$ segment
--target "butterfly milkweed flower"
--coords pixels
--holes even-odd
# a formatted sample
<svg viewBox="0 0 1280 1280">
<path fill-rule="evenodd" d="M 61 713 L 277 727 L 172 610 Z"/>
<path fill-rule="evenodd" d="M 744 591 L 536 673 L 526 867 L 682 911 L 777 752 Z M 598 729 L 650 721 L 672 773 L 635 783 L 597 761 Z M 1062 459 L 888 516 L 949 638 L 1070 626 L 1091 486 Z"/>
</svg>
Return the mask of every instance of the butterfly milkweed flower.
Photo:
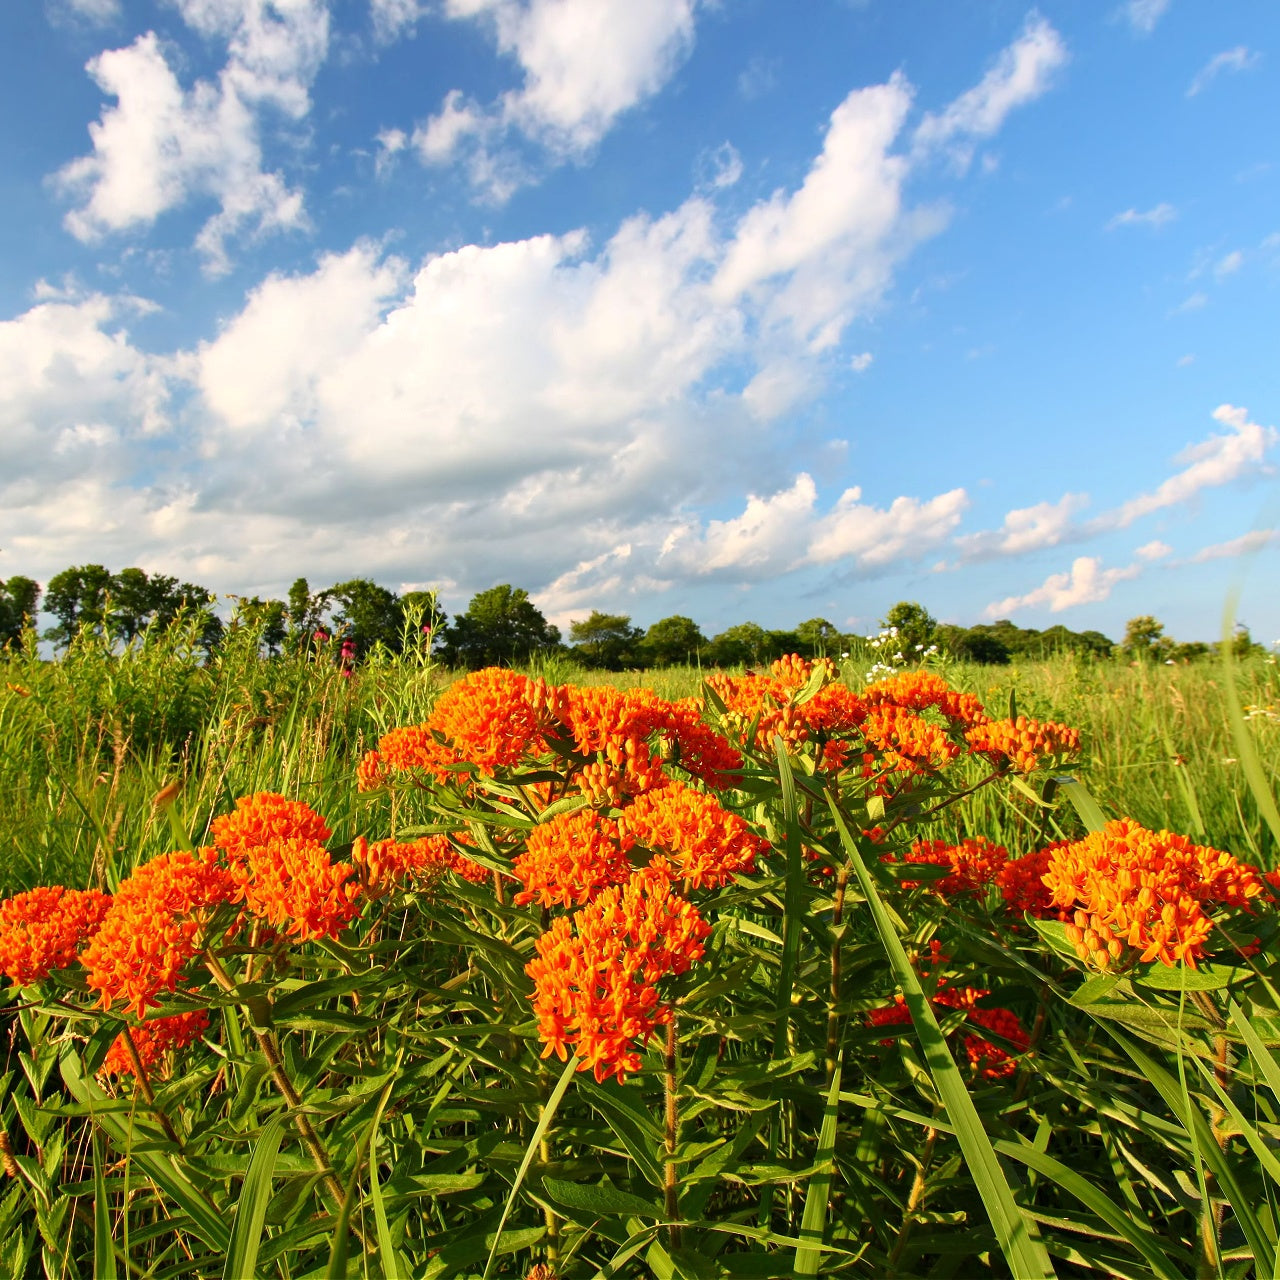
<svg viewBox="0 0 1280 1280">
<path fill-rule="evenodd" d="M 515 858 L 512 870 L 525 887 L 513 898 L 516 906 L 536 902 L 543 906 L 579 906 L 588 903 L 606 888 L 626 882 L 633 870 L 625 852 L 634 841 L 622 833 L 616 821 L 590 808 L 557 815 L 531 831 L 526 841 L 526 851 Z"/>
<path fill-rule="evenodd" d="M 236 873 L 238 896 L 253 914 L 303 941 L 337 937 L 358 912 L 361 888 L 352 863 L 333 861 L 328 851 L 316 841 L 302 837 L 272 838 L 264 844 L 247 847 L 244 871 Z"/>
<path fill-rule="evenodd" d="M 360 871 L 366 890 L 376 895 L 397 885 L 426 879 L 445 871 L 452 871 L 474 884 L 489 881 L 491 873 L 484 867 L 457 851 L 445 835 L 432 835 L 401 844 L 393 839 L 371 841 L 359 836 L 353 844 L 351 861 Z"/>
<path fill-rule="evenodd" d="M 216 848 L 205 848 L 195 853 L 180 851 L 153 858 L 121 883 L 95 935 L 80 957 L 87 971 L 87 986 L 99 993 L 99 1004 L 109 1010 L 117 1000 L 140 1018 L 157 1003 L 158 992 L 173 991 L 200 947 L 202 931 L 218 907 L 233 900 L 237 885 L 231 873 L 220 864 Z"/>
<path fill-rule="evenodd" d="M 69 890 L 57 885 L 33 889 L 0 903 L 0 969 L 16 986 L 25 986 L 44 980 L 52 970 L 65 968 L 75 963 L 81 949 L 96 933 L 111 906 L 111 896 L 94 890 Z"/>
<path fill-rule="evenodd" d="M 598 1082 L 613 1074 L 621 1083 L 642 1064 L 639 1052 L 657 1027 L 670 1021 L 671 1009 L 661 1002 L 656 985 L 663 977 L 682 974 L 704 954 L 703 941 L 711 930 L 696 909 L 672 888 L 670 865 L 660 858 L 634 873 L 625 885 L 609 887 L 574 915 L 561 917 L 536 941 L 536 957 L 525 966 L 534 983 L 533 1005 L 546 1058 L 553 1053 L 565 1061 L 571 1048 L 580 1057 L 579 1070 L 592 1070 Z"/>
<path fill-rule="evenodd" d="M 148 1074 L 164 1062 L 169 1053 L 185 1047 L 202 1037 L 209 1025 L 208 1010 L 201 1009 L 164 1017 L 149 1019 L 130 1029 L 138 1060 Z M 102 1064 L 102 1073 L 116 1076 L 137 1075 L 122 1032 L 112 1044 Z"/>
<path fill-rule="evenodd" d="M 998 767 L 1014 769 L 1023 773 L 1031 773 L 1046 765 L 1063 761 L 1079 752 L 1080 744 L 1079 731 L 1052 721 L 1040 722 L 1021 715 L 1015 720 L 990 721 L 978 724 L 966 732 L 965 737 L 971 751 L 985 756 Z"/>
<path fill-rule="evenodd" d="M 541 737 L 538 715 L 529 697 L 531 684 L 528 678 L 508 669 L 492 667 L 475 672 L 455 682 L 440 694 L 425 727 L 440 734 L 461 759 L 475 764 L 484 774 L 491 775 L 497 767 L 516 765 L 527 753 L 537 754 L 546 749 Z M 379 748 L 386 756 L 387 748 L 385 738 Z"/>
<path fill-rule="evenodd" d="M 743 819 L 723 808 L 715 798 L 672 781 L 666 787 L 640 796 L 619 814 L 618 823 L 624 839 L 670 856 L 674 877 L 697 889 L 722 886 L 738 875 L 752 872 L 757 858 L 767 854 L 769 843 L 753 833 Z"/>
<path fill-rule="evenodd" d="M 215 842 L 233 862 L 240 860 L 249 848 L 263 845 L 274 839 L 297 839 L 322 842 L 330 838 L 331 832 L 324 819 L 303 802 L 290 800 L 276 793 L 262 792 L 238 798 L 234 812 L 214 819 L 209 827 Z"/>
<path fill-rule="evenodd" d="M 1108 822 L 1102 830 L 1052 851 L 1044 877 L 1053 905 L 1072 914 L 1066 933 L 1082 959 L 1105 969 L 1131 950 L 1142 963 L 1158 960 L 1170 966 L 1182 961 L 1194 968 L 1215 922 L 1205 907 L 1245 908 L 1268 893 L 1258 870 L 1224 852 L 1192 843 L 1187 837 L 1166 831 L 1152 832 L 1127 817 Z"/>
<path fill-rule="evenodd" d="M 905 862 L 950 867 L 952 874 L 927 883 L 930 889 L 941 896 L 948 897 L 961 893 L 978 894 L 996 880 L 1008 861 L 1008 849 L 981 836 L 964 838 L 958 845 L 941 840 L 917 840 L 903 858 Z M 920 882 L 903 880 L 904 888 L 916 888 Z M 884 855 L 882 861 L 893 861 L 893 855 Z"/>
</svg>

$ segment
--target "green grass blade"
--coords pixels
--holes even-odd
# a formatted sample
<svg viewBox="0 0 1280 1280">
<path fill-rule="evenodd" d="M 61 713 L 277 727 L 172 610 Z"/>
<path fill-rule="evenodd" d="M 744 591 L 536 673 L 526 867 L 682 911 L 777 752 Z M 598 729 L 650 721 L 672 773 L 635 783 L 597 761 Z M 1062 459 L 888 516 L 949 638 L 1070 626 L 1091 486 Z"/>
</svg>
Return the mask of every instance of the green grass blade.
<svg viewBox="0 0 1280 1280">
<path fill-rule="evenodd" d="M 223 1273 L 223 1280 L 236 1280 L 256 1274 L 257 1257 L 271 1193 L 272 1177 L 287 1117 L 281 1114 L 272 1118 L 264 1127 L 257 1140 L 241 1189 L 233 1220 Z"/>
<path fill-rule="evenodd" d="M 1074 777 L 1063 776 L 1056 779 L 1059 789 L 1063 790 L 1089 833 L 1101 831 L 1105 826 L 1107 821 L 1104 813 L 1093 797 L 1079 780 Z"/>
<path fill-rule="evenodd" d="M 782 795 L 786 862 L 785 913 L 783 932 L 783 948 L 776 995 L 776 1018 L 773 1049 L 773 1058 L 778 1059 L 786 1054 L 792 994 L 802 935 L 804 898 L 804 869 L 800 836 L 796 787 L 785 743 L 781 736 L 776 736 L 774 744 Z"/>
<path fill-rule="evenodd" d="M 1108 1196 L 1070 1167 L 1053 1157 L 1039 1151 L 1028 1143 L 1000 1141 L 995 1144 L 997 1152 L 1017 1160 L 1054 1182 L 1060 1188 L 1077 1199 L 1128 1242 L 1149 1264 L 1152 1275 L 1167 1280 L 1180 1280 L 1194 1270 L 1194 1261 L 1186 1255 L 1171 1256 L 1169 1240 L 1144 1229 L 1138 1220 L 1122 1209 Z"/>
<path fill-rule="evenodd" d="M 973 1182 L 982 1200 L 1003 1253 L 1013 1274 L 1021 1280 L 1036 1280 L 1057 1275 L 1033 1220 L 1017 1205 L 1005 1175 L 919 981 L 873 881 L 832 795 L 827 799 L 842 842 L 907 1005 L 928 1066 L 956 1136 Z"/>
<path fill-rule="evenodd" d="M 567 1062 L 559 1080 L 543 1109 L 514 1180 L 497 1227 L 483 1274 L 483 1280 L 490 1277 L 505 1225 L 533 1158 L 554 1117 L 559 1105 L 568 1089 L 578 1065 L 576 1053 Z"/>
<path fill-rule="evenodd" d="M 830 1087 L 828 1091 L 815 1163 L 824 1167 L 809 1178 L 799 1235 L 804 1243 L 795 1250 L 793 1275 L 797 1277 L 818 1277 L 821 1260 L 827 1212 L 830 1204 L 830 1191 L 835 1165 L 835 1151 L 843 1060 L 843 1048 L 836 1058 Z"/>
<path fill-rule="evenodd" d="M 1238 758 L 1261 814 L 1268 826 L 1276 843 L 1280 846 L 1280 812 L 1259 760 L 1255 744 L 1244 719 L 1235 678 L 1235 617 L 1239 594 L 1237 587 L 1228 597 L 1224 611 L 1221 651 L 1224 678 L 1223 683 L 1229 719 Z"/>
<path fill-rule="evenodd" d="M 1237 1003 L 1232 999 L 1228 1005 L 1231 1021 L 1239 1032 L 1257 1069 L 1261 1071 L 1274 1096 L 1280 1101 L 1280 1066 Z"/>
<path fill-rule="evenodd" d="M 116 1258 L 113 1242 L 109 1208 L 103 1171 L 100 1135 L 94 1133 L 92 1144 L 94 1184 L 94 1280 L 116 1280 Z"/>
</svg>

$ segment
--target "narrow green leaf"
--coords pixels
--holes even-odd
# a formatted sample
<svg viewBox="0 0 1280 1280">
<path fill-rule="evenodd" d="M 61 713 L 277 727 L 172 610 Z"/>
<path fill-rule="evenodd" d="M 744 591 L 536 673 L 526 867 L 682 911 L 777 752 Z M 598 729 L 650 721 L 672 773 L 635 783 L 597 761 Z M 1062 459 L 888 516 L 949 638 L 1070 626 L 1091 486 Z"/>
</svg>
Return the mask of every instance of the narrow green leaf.
<svg viewBox="0 0 1280 1280">
<path fill-rule="evenodd" d="M 117 1273 L 108 1199 L 103 1171 L 100 1133 L 94 1132 L 92 1143 L 94 1187 L 94 1280 L 115 1280 Z"/>
<path fill-rule="evenodd" d="M 1100 831 L 1106 826 L 1106 817 L 1092 796 L 1080 781 L 1072 776 L 1060 776 L 1055 779 L 1060 788 L 1064 790 L 1069 800 L 1087 829 L 1091 833 Z"/>
<path fill-rule="evenodd" d="M 793 1274 L 798 1277 L 818 1277 L 821 1262 L 827 1212 L 830 1204 L 830 1190 L 835 1162 L 835 1150 L 843 1060 L 843 1047 L 837 1055 L 826 1101 L 815 1163 L 823 1167 L 810 1178 L 807 1186 L 799 1236 L 806 1243 L 795 1251 Z"/>
<path fill-rule="evenodd" d="M 1100 1000 L 1110 994 L 1119 981 L 1118 976 L 1099 974 L 1090 978 L 1071 995 L 1069 1003 L 1077 1007 L 1084 1007 Z"/>
<path fill-rule="evenodd" d="M 606 1184 L 575 1183 L 553 1178 L 543 1178 L 542 1184 L 550 1198 L 560 1204 L 598 1217 L 631 1216 L 660 1220 L 664 1216 L 662 1207 L 633 1194 Z"/>
<path fill-rule="evenodd" d="M 783 950 L 775 1001 L 776 1019 L 772 1057 L 779 1059 L 786 1055 L 794 978 L 802 938 L 804 895 L 804 873 L 795 782 L 785 742 L 779 734 L 773 740 L 782 792 L 786 869 L 785 910 L 783 926 Z"/>
<path fill-rule="evenodd" d="M 488 1280 L 496 1258 L 504 1227 L 529 1167 L 542 1140 L 551 1124 L 559 1105 L 568 1089 L 578 1065 L 578 1059 L 575 1053 L 570 1057 L 560 1078 L 543 1108 L 537 1125 L 532 1135 L 504 1206 L 494 1237 L 483 1274 L 483 1280 Z"/>
<path fill-rule="evenodd" d="M 1251 1059 L 1262 1073 L 1273 1094 L 1280 1102 L 1280 1066 L 1256 1032 L 1252 1024 L 1235 1001 L 1231 1000 L 1228 1005 L 1230 1019 L 1239 1032 L 1250 1053 Z"/>
<path fill-rule="evenodd" d="M 257 1257 L 271 1194 L 272 1177 L 287 1118 L 283 1112 L 273 1117 L 264 1127 L 255 1144 L 232 1221 L 231 1236 L 223 1272 L 223 1280 L 239 1280 L 256 1274 Z"/>
<path fill-rule="evenodd" d="M 989 1217 L 1001 1249 L 1014 1275 L 1021 1280 L 1041 1280 L 1056 1274 L 1033 1219 L 1017 1205 L 1005 1175 L 919 981 L 833 795 L 828 792 L 828 802 L 842 842 L 907 1005 L 933 1080 L 956 1134 L 966 1164 Z"/>
</svg>

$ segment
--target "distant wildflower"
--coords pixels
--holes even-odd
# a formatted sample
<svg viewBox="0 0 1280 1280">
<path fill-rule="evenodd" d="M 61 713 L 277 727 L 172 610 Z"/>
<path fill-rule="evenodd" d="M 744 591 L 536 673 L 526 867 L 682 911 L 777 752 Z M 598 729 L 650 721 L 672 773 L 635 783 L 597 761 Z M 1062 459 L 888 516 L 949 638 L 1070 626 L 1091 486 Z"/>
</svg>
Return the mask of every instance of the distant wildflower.
<svg viewBox="0 0 1280 1280">
<path fill-rule="evenodd" d="M 19 987 L 44 980 L 53 969 L 65 968 L 77 962 L 80 949 L 93 937 L 111 907 L 112 897 L 94 890 L 69 890 L 59 886 L 35 888 L 0 903 L 0 971 Z"/>
</svg>

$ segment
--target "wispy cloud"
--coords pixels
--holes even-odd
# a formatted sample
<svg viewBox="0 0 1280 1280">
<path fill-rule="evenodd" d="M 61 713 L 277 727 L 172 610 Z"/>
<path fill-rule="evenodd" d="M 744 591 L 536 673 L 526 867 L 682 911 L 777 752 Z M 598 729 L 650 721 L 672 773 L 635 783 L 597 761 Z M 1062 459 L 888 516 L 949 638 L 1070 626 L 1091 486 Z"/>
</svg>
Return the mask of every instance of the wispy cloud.
<svg viewBox="0 0 1280 1280">
<path fill-rule="evenodd" d="M 1171 0 L 1126 0 L 1119 12 L 1135 31 L 1143 35 L 1150 35 L 1168 8 Z"/>
<path fill-rule="evenodd" d="M 1146 211 L 1140 211 L 1132 207 L 1112 217 L 1106 225 L 1106 230 L 1110 231 L 1125 226 L 1146 226 L 1158 229 L 1177 218 L 1177 210 L 1170 204 L 1163 202 Z"/>
<path fill-rule="evenodd" d="M 1206 546 L 1189 558 L 1191 563 L 1201 563 L 1221 559 L 1235 557 L 1260 550 L 1267 547 L 1280 545 L 1280 529 L 1256 530 L 1231 540 Z"/>
<path fill-rule="evenodd" d="M 1186 97 L 1195 97 L 1205 89 L 1223 72 L 1237 73 L 1255 67 L 1261 59 L 1261 54 L 1241 45 L 1214 55 L 1194 77 L 1186 92 Z"/>
</svg>

